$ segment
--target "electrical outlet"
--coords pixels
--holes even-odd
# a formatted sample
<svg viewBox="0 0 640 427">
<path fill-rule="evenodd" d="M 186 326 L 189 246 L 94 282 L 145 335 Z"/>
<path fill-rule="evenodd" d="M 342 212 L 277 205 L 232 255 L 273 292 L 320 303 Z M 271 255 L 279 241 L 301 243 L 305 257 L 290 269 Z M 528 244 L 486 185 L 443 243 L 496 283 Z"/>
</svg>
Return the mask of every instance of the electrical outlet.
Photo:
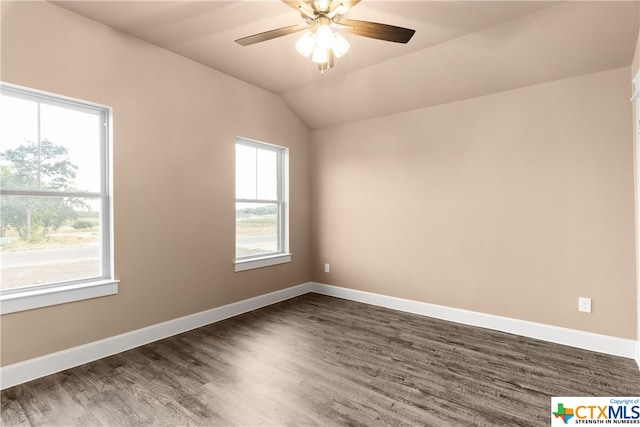
<svg viewBox="0 0 640 427">
<path fill-rule="evenodd" d="M 324 272 L 326 273 L 330 273 L 330 265 L 329 263 L 325 263 L 324 266 Z"/>
<path fill-rule="evenodd" d="M 581 297 L 579 297 L 579 300 L 578 309 L 580 312 L 591 313 L 591 298 Z"/>
</svg>

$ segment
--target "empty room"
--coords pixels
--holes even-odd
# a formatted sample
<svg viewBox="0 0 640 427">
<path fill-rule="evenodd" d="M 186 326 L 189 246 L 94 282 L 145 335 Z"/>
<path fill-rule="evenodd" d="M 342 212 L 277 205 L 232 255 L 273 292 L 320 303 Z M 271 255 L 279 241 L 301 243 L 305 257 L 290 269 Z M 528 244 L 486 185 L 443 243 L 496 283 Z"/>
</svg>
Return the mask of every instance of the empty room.
<svg viewBox="0 0 640 427">
<path fill-rule="evenodd" d="M 640 132 L 640 3 L 636 1 L 383 1 L 379 0 L 145 1 L 0 1 L 0 393 L 2 426 L 341 426 L 345 425 L 536 426 L 589 423 L 640 424 L 640 322 L 637 136 Z"/>
</svg>

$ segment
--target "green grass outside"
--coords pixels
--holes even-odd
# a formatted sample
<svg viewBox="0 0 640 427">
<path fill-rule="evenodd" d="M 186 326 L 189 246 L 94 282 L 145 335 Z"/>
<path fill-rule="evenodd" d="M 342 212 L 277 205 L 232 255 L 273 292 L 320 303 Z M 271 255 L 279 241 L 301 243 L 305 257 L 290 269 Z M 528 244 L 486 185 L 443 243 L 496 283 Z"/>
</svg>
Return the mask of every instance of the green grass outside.
<svg viewBox="0 0 640 427">
<path fill-rule="evenodd" d="M 11 228 L 7 230 L 1 241 L 1 251 L 6 252 L 57 248 L 71 246 L 84 246 L 94 244 L 99 240 L 99 224 L 96 218 L 89 217 L 87 218 L 80 218 L 60 227 L 56 230 L 49 230 L 44 234 L 42 229 L 32 230 L 32 235 L 30 240 L 25 240 L 21 239 L 17 231 Z M 85 227 L 81 228 L 74 228 L 73 225 L 79 221 L 84 222 Z M 86 227 L 89 223 L 93 226 Z"/>
<path fill-rule="evenodd" d="M 254 217 L 256 218 L 243 219 L 236 222 L 236 228 L 237 234 L 246 236 L 253 235 L 260 235 L 277 234 L 277 224 L 278 226 L 277 218 L 273 217 Z"/>
</svg>

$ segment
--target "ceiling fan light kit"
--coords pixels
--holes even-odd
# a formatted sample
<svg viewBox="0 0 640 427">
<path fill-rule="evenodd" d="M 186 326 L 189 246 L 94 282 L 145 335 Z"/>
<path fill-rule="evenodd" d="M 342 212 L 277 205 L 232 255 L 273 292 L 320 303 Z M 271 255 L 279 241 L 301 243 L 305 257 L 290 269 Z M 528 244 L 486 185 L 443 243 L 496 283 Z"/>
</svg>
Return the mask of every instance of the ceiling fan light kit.
<svg viewBox="0 0 640 427">
<path fill-rule="evenodd" d="M 332 44 L 331 48 L 337 57 L 339 58 L 345 54 L 350 48 L 350 45 L 345 38 L 338 33 L 333 33 L 333 37 Z"/>
<path fill-rule="evenodd" d="M 318 26 L 314 31 L 306 31 L 302 37 L 295 44 L 296 50 L 304 57 L 311 57 L 312 61 L 317 64 L 321 73 L 333 67 L 333 58 L 339 58 L 345 54 L 349 49 L 350 45 L 346 39 L 339 33 L 331 31 L 329 24 L 323 23 Z M 322 22 L 321 17 L 317 21 Z"/>
<path fill-rule="evenodd" d="M 296 50 L 305 57 L 311 57 L 312 62 L 316 63 L 320 72 L 324 76 L 324 71 L 333 68 L 335 58 L 341 58 L 350 48 L 350 44 L 340 33 L 331 31 L 331 27 L 345 29 L 350 33 L 365 37 L 400 43 L 407 43 L 414 34 L 415 30 L 372 22 L 344 19 L 344 14 L 361 0 L 281 0 L 286 4 L 300 12 L 306 23 L 272 30 L 235 40 L 240 45 L 245 46 L 257 43 L 296 32 L 307 30 L 304 34 L 295 44 Z"/>
<path fill-rule="evenodd" d="M 309 57 L 313 53 L 316 43 L 316 34 L 308 30 L 295 44 L 296 49 L 301 55 L 305 57 Z"/>
</svg>

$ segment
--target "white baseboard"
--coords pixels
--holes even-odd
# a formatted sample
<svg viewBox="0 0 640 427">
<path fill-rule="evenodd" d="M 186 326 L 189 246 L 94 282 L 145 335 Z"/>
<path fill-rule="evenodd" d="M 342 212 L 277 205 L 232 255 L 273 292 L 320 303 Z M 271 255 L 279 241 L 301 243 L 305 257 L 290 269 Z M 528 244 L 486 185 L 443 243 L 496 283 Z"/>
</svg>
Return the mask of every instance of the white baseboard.
<svg viewBox="0 0 640 427">
<path fill-rule="evenodd" d="M 640 344 L 636 341 L 553 326 L 409 300 L 317 283 L 310 282 L 158 324 L 101 340 L 0 368 L 0 389 L 4 389 L 143 345 L 273 304 L 311 292 L 317 293 L 426 316 L 515 334 L 608 354 L 635 359 L 640 367 Z"/>
<path fill-rule="evenodd" d="M 607 354 L 635 359 L 640 367 L 640 348 L 635 348 L 640 344 L 636 341 L 549 325 L 465 310 L 421 302 L 317 283 L 313 283 L 311 287 L 312 292 L 341 298 L 440 319 L 514 334 Z"/>
<path fill-rule="evenodd" d="M 212 309 L 147 327 L 112 337 L 10 365 L 0 368 L 0 389 L 4 389 L 83 364 L 181 333 L 276 303 L 311 292 L 311 282 Z"/>
</svg>

